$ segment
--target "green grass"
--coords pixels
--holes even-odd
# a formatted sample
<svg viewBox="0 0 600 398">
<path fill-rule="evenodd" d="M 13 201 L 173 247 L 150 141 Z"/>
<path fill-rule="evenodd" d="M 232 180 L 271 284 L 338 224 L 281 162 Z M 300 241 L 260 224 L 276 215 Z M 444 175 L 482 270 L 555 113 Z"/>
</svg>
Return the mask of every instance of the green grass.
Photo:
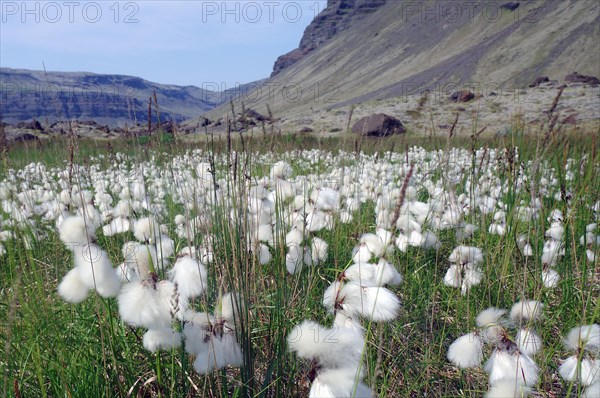
<svg viewBox="0 0 600 398">
<path fill-rule="evenodd" d="M 194 302 L 198 310 L 212 309 L 219 294 L 234 288 L 247 304 L 237 338 L 243 349 L 245 366 L 240 369 L 229 368 L 204 376 L 194 373 L 192 359 L 180 349 L 152 354 L 144 350 L 140 341 L 144 331 L 127 326 L 119 319 L 116 299 L 104 299 L 93 293 L 80 305 L 65 304 L 56 293 L 57 284 L 72 266 L 70 255 L 51 227 L 17 232 L 17 237 L 4 243 L 8 254 L 0 258 L 0 342 L 3 397 L 123 397 L 127 396 L 202 397 L 274 397 L 307 396 L 309 385 L 306 377 L 310 366 L 288 353 L 286 337 L 293 327 L 306 318 L 331 326 L 332 318 L 321 304 L 324 290 L 351 261 L 351 251 L 362 233 L 375 231 L 374 204 L 368 201 L 355 216 L 354 222 L 315 234 L 330 243 L 328 262 L 290 277 L 285 268 L 285 248 L 279 244 L 272 248 L 273 261 L 261 266 L 247 248 L 242 226 L 246 223 L 243 210 L 244 175 L 268 174 L 268 166 L 257 162 L 257 156 L 276 148 L 275 160 L 286 151 L 313 148 L 335 152 L 348 151 L 356 155 L 343 158 L 347 165 L 360 159 L 359 151 L 375 154 L 390 150 L 401 152 L 414 145 L 446 151 L 453 147 L 519 149 L 519 164 L 540 163 L 531 179 L 538 179 L 547 168 L 555 168 L 561 186 L 569 187 L 573 197 L 566 222 L 565 254 L 556 267 L 562 278 L 556 290 L 542 289 L 540 259 L 549 212 L 557 207 L 567 214 L 565 201 L 546 198 L 542 217 L 528 225 L 514 221 L 513 209 L 522 200 L 529 202 L 529 192 L 509 190 L 505 197 L 512 230 L 504 236 L 486 234 L 491 217 L 476 213 L 469 221 L 481 226 L 470 244 L 484 249 L 484 280 L 465 296 L 443 284 L 448 255 L 457 244 L 452 230 L 438 233 L 443 245 L 438 252 L 412 248 L 405 253 L 398 252 L 389 260 L 401 271 L 405 281 L 393 290 L 403 301 L 398 319 L 388 323 L 363 323 L 366 331 L 365 382 L 383 397 L 481 397 L 488 388 L 486 374 L 480 369 L 460 371 L 446 360 L 447 349 L 454 339 L 474 329 L 476 313 L 490 306 L 509 308 L 521 298 L 540 300 L 546 304 L 545 319 L 535 328 L 544 341 L 544 349 L 535 358 L 541 369 L 541 382 L 536 388 L 539 397 L 578 396 L 579 386 L 560 381 L 556 372 L 566 355 L 560 339 L 574 326 L 600 322 L 600 272 L 597 264 L 589 263 L 578 241 L 586 224 L 594 222 L 590 206 L 600 198 L 599 167 L 594 136 L 574 137 L 568 134 L 547 140 L 513 130 L 512 135 L 498 139 L 487 139 L 394 137 L 375 140 L 347 136 L 326 138 L 288 135 L 233 137 L 210 137 L 195 143 L 160 140 L 156 142 L 78 141 L 73 156 L 75 163 L 89 167 L 92 157 L 103 153 L 104 158 L 96 160 L 102 168 L 114 164 L 117 151 L 127 153 L 129 165 L 152 159 L 166 168 L 173 156 L 199 147 L 222 172 L 236 167 L 237 180 L 228 179 L 238 226 L 229 222 L 228 210 L 213 205 L 210 232 L 213 237 L 215 262 L 207 266 L 210 280 L 207 297 Z M 49 142 L 44 148 L 28 143 L 18 144 L 8 152 L 8 166 L 18 169 L 31 162 L 41 162 L 51 167 L 68 167 L 70 154 L 68 139 Z M 121 262 L 121 245 L 133 236 L 104 237 L 99 233 L 99 243 L 109 254 L 115 265 Z M 313 164 L 289 155 L 295 174 L 315 173 L 328 168 L 325 158 Z M 508 159 L 496 175 L 505 186 L 514 187 L 519 166 Z M 536 257 L 522 257 L 516 245 L 516 234 L 528 231 Z M 587 158 L 572 182 L 565 179 L 564 166 L 569 157 L 577 163 Z M 183 209 L 167 197 L 168 223 Z M 40 237 L 28 248 L 22 240 L 33 233 Z M 222 161 L 237 150 L 237 162 Z M 199 244 L 203 236 L 197 236 L 193 243 Z M 9 174 L 4 167 L 0 176 Z"/>
</svg>

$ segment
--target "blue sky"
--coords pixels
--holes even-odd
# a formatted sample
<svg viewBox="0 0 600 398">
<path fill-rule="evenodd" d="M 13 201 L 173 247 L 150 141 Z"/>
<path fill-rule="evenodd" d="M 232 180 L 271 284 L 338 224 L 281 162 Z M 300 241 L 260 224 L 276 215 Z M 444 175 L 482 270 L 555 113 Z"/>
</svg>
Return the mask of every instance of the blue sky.
<svg viewBox="0 0 600 398">
<path fill-rule="evenodd" d="M 0 0 L 0 66 L 42 70 L 44 64 L 47 71 L 83 71 L 101 73 L 132 75 L 163 84 L 194 85 L 201 87 L 209 82 L 230 88 L 237 83 L 249 82 L 269 76 L 276 57 L 297 47 L 306 26 L 327 5 L 325 0 L 158 1 L 14 1 Z"/>
</svg>

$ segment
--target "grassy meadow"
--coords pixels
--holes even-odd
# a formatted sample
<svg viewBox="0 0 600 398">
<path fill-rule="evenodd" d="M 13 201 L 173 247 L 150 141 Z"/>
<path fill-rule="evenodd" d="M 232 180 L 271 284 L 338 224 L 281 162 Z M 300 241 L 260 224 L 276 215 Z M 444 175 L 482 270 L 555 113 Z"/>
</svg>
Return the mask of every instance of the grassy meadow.
<svg viewBox="0 0 600 398">
<path fill-rule="evenodd" d="M 420 227 L 433 232 L 441 242 L 437 250 L 410 245 L 387 252 L 386 258 L 403 276 L 402 284 L 387 287 L 402 302 L 394 320 L 383 322 L 359 318 L 364 331 L 363 382 L 381 397 L 483 397 L 490 388 L 484 366 L 461 370 L 447 359 L 448 348 L 456 338 L 476 329 L 476 315 L 491 306 L 509 310 L 518 300 L 537 300 L 544 304 L 543 319 L 533 325 L 544 346 L 533 358 L 539 367 L 539 380 L 532 388 L 534 397 L 581 397 L 586 386 L 561 379 L 558 368 L 570 354 L 563 345 L 563 338 L 575 326 L 600 323 L 600 245 L 581 245 L 587 226 L 599 220 L 600 170 L 596 133 L 526 132 L 515 129 L 503 137 L 407 136 L 373 139 L 345 135 L 320 138 L 312 135 L 260 134 L 207 135 L 195 142 L 179 137 L 102 141 L 80 140 L 73 137 L 15 144 L 3 153 L 0 182 L 5 184 L 0 212 L 0 231 L 11 231 L 3 235 L 0 262 L 0 360 L 2 397 L 308 397 L 314 365 L 289 351 L 287 336 L 305 318 L 330 328 L 335 317 L 323 306 L 323 293 L 353 262 L 353 251 L 364 234 L 376 231 L 381 197 L 394 190 L 401 195 L 390 196 L 392 215 L 409 199 L 433 205 L 435 186 L 439 194 L 459 198 L 459 223 L 435 228 L 428 217 Z M 38 208 L 42 200 L 29 203 L 18 194 L 22 190 L 51 200 L 75 185 L 94 194 L 101 184 L 116 204 L 120 195 L 112 190 L 110 175 L 143 180 L 146 195 L 158 210 L 134 209 L 131 220 L 154 214 L 178 250 L 186 246 L 202 247 L 209 241 L 214 261 L 204 263 L 208 275 L 206 292 L 189 303 L 197 311 L 212 311 L 221 294 L 236 290 L 243 304 L 235 334 L 242 351 L 243 365 L 225 367 L 203 375 L 193 369 L 194 356 L 187 353 L 184 346 L 151 352 L 143 348 L 144 328 L 131 326 L 120 318 L 117 298 L 104 298 L 92 291 L 82 303 L 70 304 L 57 295 L 57 286 L 73 265 L 72 254 L 59 238 L 54 219 Z M 305 233 L 306 242 L 317 237 L 329 244 L 325 261 L 290 275 L 286 267 L 286 236 L 294 197 L 325 186 L 341 192 L 342 207 L 351 218 L 342 219 L 341 210 L 325 211 L 332 223 L 326 227 Z M 271 224 L 273 238 L 267 245 L 272 259 L 262 264 L 249 237 L 254 220 L 248 210 L 250 188 L 259 183 L 274 191 L 270 170 L 278 160 L 290 165 L 293 197 L 274 196 Z M 463 244 L 482 249 L 481 282 L 463 292 L 444 283 L 451 253 L 460 243 L 456 233 L 467 223 L 478 228 Z M 553 210 L 561 210 L 563 255 L 552 265 L 561 277 L 552 289 L 542 284 L 542 257 Z M 123 262 L 122 245 L 135 239 L 132 231 L 107 236 L 97 227 L 98 245 L 107 252 L 114 266 Z M 193 192 L 189 197 L 175 189 L 185 183 L 194 190 L 199 161 L 211 165 L 212 192 Z M 188 220 L 201 215 L 207 220 L 197 232 L 184 238 L 177 236 L 175 218 L 179 213 Z M 504 214 L 504 234 L 489 233 L 489 229 L 500 209 Z M 535 216 L 524 222 L 518 214 L 522 206 L 535 207 Z M 486 196 L 494 199 L 491 210 L 483 213 L 477 201 Z M 519 241 L 521 234 L 528 240 L 533 255 L 525 255 Z M 173 316 L 173 330 L 182 332 L 185 322 Z M 157 270 L 157 279 L 168 279 L 168 266 Z M 72 203 L 59 210 L 75 214 L 78 207 Z M 414 187 L 415 198 L 407 197 L 407 185 Z M 395 237 L 402 232 L 393 225 L 388 229 Z M 24 217 L 18 217 L 15 209 L 28 209 Z M 346 197 L 357 199 L 345 208 Z M 484 359 L 490 356 L 490 348 L 485 346 Z M 596 255 L 592 261 L 586 250 Z M 306 198 L 305 206 L 315 204 Z"/>
</svg>

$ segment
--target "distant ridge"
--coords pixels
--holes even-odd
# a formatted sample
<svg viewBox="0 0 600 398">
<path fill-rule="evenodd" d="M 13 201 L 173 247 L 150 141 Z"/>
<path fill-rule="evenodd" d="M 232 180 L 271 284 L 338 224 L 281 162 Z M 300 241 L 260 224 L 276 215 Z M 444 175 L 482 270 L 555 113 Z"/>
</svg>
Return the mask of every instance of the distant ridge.
<svg viewBox="0 0 600 398">
<path fill-rule="evenodd" d="M 235 97 L 237 90 L 231 89 L 223 92 L 206 90 L 193 86 L 180 86 L 154 83 L 135 76 L 99 74 L 83 72 L 48 72 L 22 69 L 0 68 L 0 112 L 3 122 L 14 123 L 36 119 L 41 121 L 92 120 L 102 125 L 113 127 L 146 123 L 148 115 L 148 101 L 156 91 L 161 120 L 178 122 L 198 116 Z M 157 116 L 153 110 L 153 117 Z"/>
</svg>

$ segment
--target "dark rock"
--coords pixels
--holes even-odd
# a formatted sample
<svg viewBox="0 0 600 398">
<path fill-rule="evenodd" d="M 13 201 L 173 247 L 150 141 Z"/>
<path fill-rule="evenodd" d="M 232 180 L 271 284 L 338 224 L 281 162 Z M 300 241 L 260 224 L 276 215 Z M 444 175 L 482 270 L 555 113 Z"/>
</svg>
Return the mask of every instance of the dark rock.
<svg viewBox="0 0 600 398">
<path fill-rule="evenodd" d="M 251 118 L 261 122 L 264 121 L 268 121 L 269 118 L 263 115 L 252 109 L 246 109 L 244 116 L 247 118 Z"/>
<path fill-rule="evenodd" d="M 165 133 L 172 134 L 176 129 L 176 128 L 175 124 L 171 121 L 161 122 L 160 129 Z"/>
<path fill-rule="evenodd" d="M 26 129 L 40 131 L 44 130 L 40 122 L 34 119 L 34 120 L 27 122 L 21 122 L 17 123 L 16 128 Z"/>
<path fill-rule="evenodd" d="M 571 114 L 563 119 L 561 122 L 563 124 L 571 125 L 575 125 L 577 124 L 577 120 L 575 115 L 573 114 Z"/>
<path fill-rule="evenodd" d="M 502 9 L 506 9 L 508 10 L 513 11 L 519 7 L 520 3 L 516 1 L 512 1 L 503 4 L 499 7 Z"/>
<path fill-rule="evenodd" d="M 353 133 L 359 134 L 365 136 L 386 136 L 394 134 L 402 134 L 406 132 L 406 130 L 399 119 L 393 117 L 382 113 L 379 113 L 364 117 L 357 121 L 352 128 Z"/>
<path fill-rule="evenodd" d="M 456 102 L 468 102 L 474 99 L 476 97 L 475 96 L 471 91 L 467 90 L 463 90 L 461 91 L 457 91 L 451 94 L 449 98 L 451 101 Z"/>
<path fill-rule="evenodd" d="M 36 136 L 32 134 L 28 133 L 22 133 L 16 136 L 15 136 L 13 140 L 17 142 L 34 141 L 39 141 L 39 138 Z"/>
<path fill-rule="evenodd" d="M 302 127 L 299 131 L 299 133 L 312 133 L 314 130 L 312 128 L 306 126 Z"/>
<path fill-rule="evenodd" d="M 600 80 L 597 77 L 591 76 L 582 75 L 576 72 L 573 72 L 573 73 L 566 75 L 564 80 L 568 83 L 583 83 L 587 84 L 591 86 L 596 86 L 600 84 Z"/>
<path fill-rule="evenodd" d="M 539 76 L 541 77 L 537 77 L 530 83 L 528 87 L 536 87 L 543 83 L 549 82 L 550 81 L 548 77 L 549 76 Z"/>
</svg>

